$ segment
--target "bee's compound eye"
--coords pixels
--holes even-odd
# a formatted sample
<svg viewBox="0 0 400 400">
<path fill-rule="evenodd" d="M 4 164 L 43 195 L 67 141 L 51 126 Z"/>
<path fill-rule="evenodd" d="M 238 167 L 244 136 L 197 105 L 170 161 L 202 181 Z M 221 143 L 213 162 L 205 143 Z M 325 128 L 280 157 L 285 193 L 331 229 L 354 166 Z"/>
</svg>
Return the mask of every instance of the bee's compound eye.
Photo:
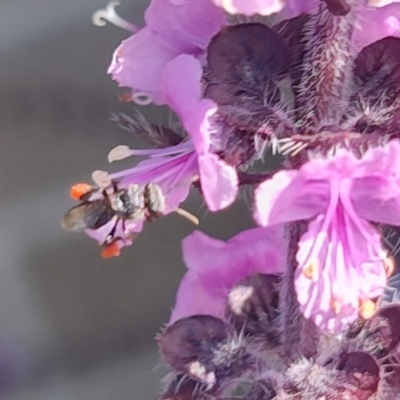
<svg viewBox="0 0 400 400">
<path fill-rule="evenodd" d="M 93 190 L 93 187 L 90 185 L 86 183 L 79 183 L 74 185 L 73 185 L 70 190 L 70 197 L 75 200 L 79 201 L 84 195 Z"/>
</svg>

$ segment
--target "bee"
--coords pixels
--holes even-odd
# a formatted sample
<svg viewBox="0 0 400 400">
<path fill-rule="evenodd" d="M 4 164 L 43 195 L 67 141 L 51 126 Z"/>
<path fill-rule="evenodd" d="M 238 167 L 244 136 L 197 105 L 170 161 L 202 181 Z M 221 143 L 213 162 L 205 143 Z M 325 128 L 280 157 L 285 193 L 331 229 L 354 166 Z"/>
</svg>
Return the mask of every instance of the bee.
<svg viewBox="0 0 400 400">
<path fill-rule="evenodd" d="M 151 221 L 163 215 L 165 210 L 165 198 L 161 188 L 157 184 L 149 183 L 144 186 L 140 186 L 136 184 L 131 184 L 124 188 L 119 188 L 117 182 L 112 182 L 111 188 L 103 189 L 94 188 L 84 184 L 79 184 L 72 188 L 72 192 L 77 187 L 84 187 L 85 191 L 81 194 L 72 196 L 77 197 L 80 203 L 69 210 L 65 215 L 61 224 L 63 228 L 69 231 L 79 232 L 87 229 L 96 230 L 107 224 L 113 219 L 115 219 L 115 223 L 106 237 L 103 247 L 106 247 L 124 238 L 116 237 L 116 232 L 118 224 L 122 221 L 122 228 L 125 233 L 126 230 L 125 225 L 127 221 L 131 222 L 144 220 Z"/>
</svg>

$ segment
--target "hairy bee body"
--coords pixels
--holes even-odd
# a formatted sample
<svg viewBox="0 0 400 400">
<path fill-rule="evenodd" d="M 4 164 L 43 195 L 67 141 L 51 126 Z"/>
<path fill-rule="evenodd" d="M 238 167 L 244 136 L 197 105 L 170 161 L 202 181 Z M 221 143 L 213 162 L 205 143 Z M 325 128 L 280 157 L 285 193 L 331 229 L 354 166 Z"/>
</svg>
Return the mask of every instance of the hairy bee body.
<svg viewBox="0 0 400 400">
<path fill-rule="evenodd" d="M 114 241 L 117 224 L 121 221 L 124 229 L 127 221 L 137 221 L 146 220 L 150 221 L 163 215 L 165 210 L 165 198 L 161 188 L 155 184 L 148 184 L 141 186 L 134 184 L 129 185 L 125 188 L 119 188 L 117 183 L 113 182 L 112 187 L 104 190 L 96 189 L 91 190 L 79 197 L 81 202 L 66 213 L 62 221 L 62 227 L 67 230 L 78 232 L 86 229 L 93 230 L 97 230 L 111 221 L 115 219 L 114 225 L 106 239 L 107 243 Z"/>
</svg>

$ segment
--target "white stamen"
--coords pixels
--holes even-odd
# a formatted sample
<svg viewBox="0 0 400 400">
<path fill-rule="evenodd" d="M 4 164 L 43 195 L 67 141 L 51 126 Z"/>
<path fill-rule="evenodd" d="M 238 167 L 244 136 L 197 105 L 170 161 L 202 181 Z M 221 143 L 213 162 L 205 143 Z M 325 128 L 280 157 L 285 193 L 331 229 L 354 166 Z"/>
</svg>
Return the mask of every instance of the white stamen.
<svg viewBox="0 0 400 400">
<path fill-rule="evenodd" d="M 148 93 L 142 92 L 137 92 L 132 94 L 132 101 L 139 105 L 144 106 L 148 105 L 152 103 L 152 99 L 150 95 Z"/>
<path fill-rule="evenodd" d="M 108 157 L 108 162 L 110 163 L 128 158 L 132 156 L 132 152 L 130 148 L 128 146 L 124 145 L 121 145 L 117 146 L 109 152 Z"/>
<path fill-rule="evenodd" d="M 105 188 L 111 185 L 112 181 L 109 174 L 105 171 L 99 170 L 97 170 L 92 173 L 92 179 L 96 185 L 100 188 Z"/>
<path fill-rule="evenodd" d="M 194 215 L 189 212 L 188 211 L 181 208 L 177 208 L 175 211 L 176 213 L 185 218 L 191 222 L 195 225 L 199 225 L 199 219 Z"/>
<path fill-rule="evenodd" d="M 120 3 L 116 1 L 111 1 L 113 2 L 108 3 L 106 7 L 97 11 L 93 13 L 92 17 L 92 21 L 94 25 L 101 27 L 106 25 L 107 21 L 111 23 L 116 26 L 134 33 L 138 32 L 139 28 L 135 25 L 125 20 L 118 15 L 115 10 L 115 7 L 119 5 Z"/>
</svg>

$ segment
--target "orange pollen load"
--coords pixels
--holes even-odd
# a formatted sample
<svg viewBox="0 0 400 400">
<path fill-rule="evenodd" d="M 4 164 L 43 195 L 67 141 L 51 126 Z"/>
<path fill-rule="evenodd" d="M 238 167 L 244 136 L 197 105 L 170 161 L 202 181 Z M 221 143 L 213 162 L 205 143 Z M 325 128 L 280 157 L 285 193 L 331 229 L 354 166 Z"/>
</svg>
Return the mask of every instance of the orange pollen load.
<svg viewBox="0 0 400 400">
<path fill-rule="evenodd" d="M 73 185 L 70 190 L 70 195 L 72 199 L 79 201 L 83 195 L 84 195 L 90 191 L 94 188 L 90 185 L 86 183 L 79 183 L 74 185 Z"/>
<path fill-rule="evenodd" d="M 116 241 L 114 241 L 107 245 L 106 245 L 102 248 L 101 255 L 102 258 L 106 259 L 114 257 L 118 257 L 120 254 L 120 249 Z"/>
<path fill-rule="evenodd" d="M 359 313 L 362 318 L 367 319 L 371 318 L 374 314 L 376 310 L 377 306 L 376 306 L 375 302 L 369 299 L 360 299 L 359 302 Z"/>
</svg>

